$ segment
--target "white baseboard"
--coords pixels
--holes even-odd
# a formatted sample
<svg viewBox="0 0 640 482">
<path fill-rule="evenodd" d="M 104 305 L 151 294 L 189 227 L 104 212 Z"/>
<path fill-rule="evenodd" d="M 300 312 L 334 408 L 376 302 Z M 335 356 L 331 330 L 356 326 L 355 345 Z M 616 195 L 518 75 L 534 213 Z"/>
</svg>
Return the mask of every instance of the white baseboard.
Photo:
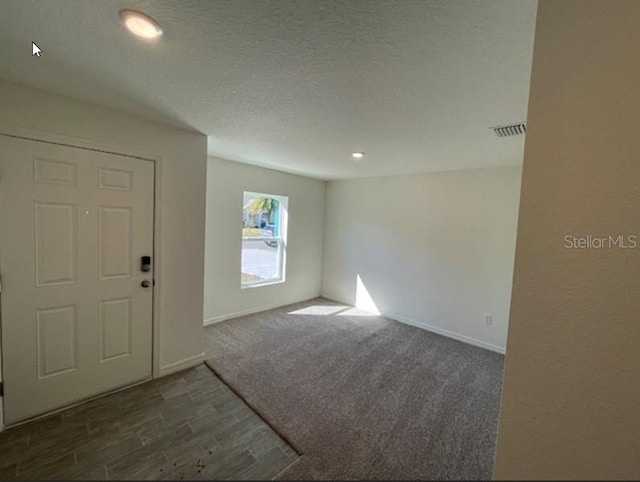
<svg viewBox="0 0 640 482">
<path fill-rule="evenodd" d="M 313 297 L 300 300 L 274 304 L 245 310 L 233 313 L 226 314 L 211 318 L 205 319 L 203 322 L 204 326 L 210 325 L 231 319 L 277 308 L 318 298 L 319 295 Z"/>
<path fill-rule="evenodd" d="M 402 316 L 390 313 L 381 313 L 382 316 L 398 322 L 422 329 L 475 346 L 502 354 L 505 354 L 505 348 L 447 330 Z M 204 320 L 205 326 L 221 322 L 230 319 L 248 315 L 308 300 L 302 300 L 289 303 L 283 303 L 260 307 L 258 308 L 245 310 Z M 331 297 L 323 293 L 319 296 L 331 301 L 342 303 L 351 306 L 349 303 L 336 299 L 336 297 Z M 315 299 L 315 297 L 309 299 Z"/>
<path fill-rule="evenodd" d="M 502 354 L 506 352 L 505 348 L 478 340 L 474 338 L 463 335 L 419 321 L 414 320 L 403 316 L 391 313 L 382 313 L 379 315 L 395 321 L 419 328 L 450 338 L 472 345 L 492 351 Z M 329 296 L 323 293 L 321 296 L 329 300 L 350 305 L 350 303 Z"/>
<path fill-rule="evenodd" d="M 502 354 L 505 354 L 505 348 L 485 342 L 441 328 L 421 322 L 399 315 L 384 313 L 383 316 L 393 320 L 447 337 L 472 345 L 492 351 Z"/>
<path fill-rule="evenodd" d="M 204 353 L 200 353 L 202 354 L 195 355 L 164 366 L 160 368 L 159 376 L 161 377 L 195 366 L 203 362 L 205 358 Z"/>
</svg>

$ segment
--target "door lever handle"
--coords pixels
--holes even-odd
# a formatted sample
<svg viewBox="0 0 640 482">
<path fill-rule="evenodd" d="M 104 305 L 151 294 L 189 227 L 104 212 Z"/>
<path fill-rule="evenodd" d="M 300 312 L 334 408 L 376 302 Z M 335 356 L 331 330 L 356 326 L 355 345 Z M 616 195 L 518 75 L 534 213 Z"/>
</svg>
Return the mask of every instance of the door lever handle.
<svg viewBox="0 0 640 482">
<path fill-rule="evenodd" d="M 141 284 L 142 287 L 147 288 L 151 286 L 151 282 L 150 281 L 145 279 L 145 280 L 142 281 Z"/>
</svg>

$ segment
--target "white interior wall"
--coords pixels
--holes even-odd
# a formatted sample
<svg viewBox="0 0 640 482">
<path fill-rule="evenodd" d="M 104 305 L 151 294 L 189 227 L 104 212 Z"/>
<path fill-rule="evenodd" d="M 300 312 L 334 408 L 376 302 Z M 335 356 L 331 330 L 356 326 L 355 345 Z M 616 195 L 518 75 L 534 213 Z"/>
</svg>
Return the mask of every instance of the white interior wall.
<svg viewBox="0 0 640 482">
<path fill-rule="evenodd" d="M 504 351 L 507 331 L 521 172 L 519 166 L 358 180 L 328 182 L 327 193 L 323 280 L 322 295 L 328 298 L 369 309 L 373 308 L 392 318 L 497 351 Z M 485 324 L 484 313 L 492 315 L 492 325 Z"/>
<path fill-rule="evenodd" d="M 322 264 L 325 182 L 299 176 L 214 158 L 208 160 L 207 185 L 207 214 L 205 270 L 205 301 L 204 318 L 206 324 L 242 315 L 317 297 L 320 293 Z M 288 239 L 285 283 L 241 289 L 241 252 L 243 195 L 245 191 L 288 196 Z"/>
<path fill-rule="evenodd" d="M 118 111 L 56 95 L 0 81 L 0 128 L 21 129 L 60 136 L 74 140 L 105 146 L 118 152 L 140 154 L 156 158 L 161 178 L 157 207 L 160 211 L 159 228 L 161 252 L 156 257 L 156 279 L 155 296 L 159 298 L 158 310 L 159 344 L 154 361 L 155 374 L 164 374 L 198 362 L 202 359 L 202 331 L 204 232 L 206 186 L 206 136 L 135 117 Z"/>
<path fill-rule="evenodd" d="M 541 1 L 539 5 L 535 37 L 529 112 L 529 130 L 525 149 L 522 191 L 511 314 L 494 477 L 503 480 L 571 480 L 640 479 L 640 139 L 637 122 L 640 111 L 640 1 L 610 2 L 595 0 Z M 565 236 L 625 237 L 627 248 L 605 244 L 604 248 L 566 248 Z M 627 236 L 636 236 L 636 248 L 632 248 Z"/>
</svg>

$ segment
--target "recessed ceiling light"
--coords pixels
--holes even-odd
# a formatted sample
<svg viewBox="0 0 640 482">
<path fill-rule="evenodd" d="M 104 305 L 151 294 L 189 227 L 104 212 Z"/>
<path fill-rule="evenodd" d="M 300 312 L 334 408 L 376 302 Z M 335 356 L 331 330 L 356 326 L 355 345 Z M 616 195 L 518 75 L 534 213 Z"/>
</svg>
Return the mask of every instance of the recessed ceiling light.
<svg viewBox="0 0 640 482">
<path fill-rule="evenodd" d="M 152 18 L 140 12 L 128 9 L 120 10 L 120 16 L 126 28 L 135 35 L 147 39 L 154 39 L 160 37 L 163 33 L 162 29 L 158 23 Z"/>
<path fill-rule="evenodd" d="M 353 158 L 359 159 L 364 157 L 364 152 L 353 152 L 352 155 Z"/>
</svg>

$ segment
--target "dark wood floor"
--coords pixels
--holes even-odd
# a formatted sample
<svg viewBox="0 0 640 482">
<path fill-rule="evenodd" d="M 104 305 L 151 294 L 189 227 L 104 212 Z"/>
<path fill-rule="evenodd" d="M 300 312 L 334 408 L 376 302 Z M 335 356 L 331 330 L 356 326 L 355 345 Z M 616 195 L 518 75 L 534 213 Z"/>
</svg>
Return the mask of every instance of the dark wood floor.
<svg viewBox="0 0 640 482">
<path fill-rule="evenodd" d="M 0 479 L 174 479 L 227 479 L 240 480 L 271 479 L 297 460 L 298 454 L 281 439 L 239 398 L 203 364 L 192 369 L 149 382 L 103 398 L 86 403 L 49 417 L 0 433 Z"/>
</svg>

